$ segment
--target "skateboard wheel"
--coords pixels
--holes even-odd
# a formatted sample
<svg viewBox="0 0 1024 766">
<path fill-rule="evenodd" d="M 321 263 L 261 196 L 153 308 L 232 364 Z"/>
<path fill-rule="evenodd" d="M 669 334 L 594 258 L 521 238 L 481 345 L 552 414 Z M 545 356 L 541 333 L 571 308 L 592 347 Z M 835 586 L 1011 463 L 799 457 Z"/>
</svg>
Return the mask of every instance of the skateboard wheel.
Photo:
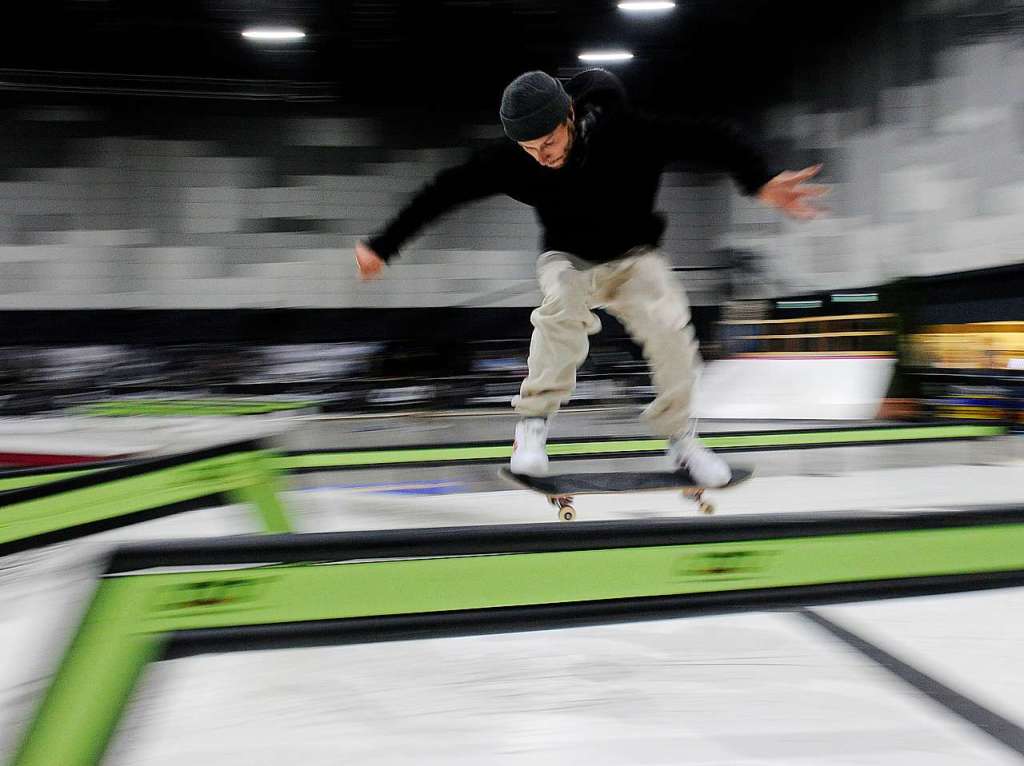
<svg viewBox="0 0 1024 766">
<path fill-rule="evenodd" d="M 573 498 L 570 496 L 555 496 L 548 498 L 550 503 L 558 509 L 558 518 L 562 521 L 573 521 L 575 518 L 575 511 L 572 505 Z"/>
</svg>

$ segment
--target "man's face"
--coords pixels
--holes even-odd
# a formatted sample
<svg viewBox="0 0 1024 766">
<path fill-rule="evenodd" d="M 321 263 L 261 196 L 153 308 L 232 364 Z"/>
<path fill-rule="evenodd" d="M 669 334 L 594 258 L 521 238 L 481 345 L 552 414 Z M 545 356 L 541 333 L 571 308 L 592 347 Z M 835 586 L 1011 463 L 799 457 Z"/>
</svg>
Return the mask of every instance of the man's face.
<svg viewBox="0 0 1024 766">
<path fill-rule="evenodd" d="M 573 142 L 572 114 L 569 118 L 548 134 L 537 139 L 518 143 L 521 147 L 543 166 L 554 169 L 562 167 L 567 160 Z"/>
</svg>

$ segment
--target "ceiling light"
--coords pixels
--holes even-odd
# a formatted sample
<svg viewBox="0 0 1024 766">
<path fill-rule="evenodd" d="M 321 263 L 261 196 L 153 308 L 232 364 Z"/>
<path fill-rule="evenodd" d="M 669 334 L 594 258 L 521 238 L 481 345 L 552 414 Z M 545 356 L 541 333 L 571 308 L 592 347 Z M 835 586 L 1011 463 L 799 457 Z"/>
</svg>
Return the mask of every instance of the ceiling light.
<svg viewBox="0 0 1024 766">
<path fill-rule="evenodd" d="M 596 51 L 592 52 L 585 52 L 578 55 L 579 60 L 586 62 L 611 62 L 626 61 L 634 58 L 633 54 L 627 51 Z"/>
<path fill-rule="evenodd" d="M 301 30 L 293 28 L 256 27 L 247 29 L 242 32 L 242 36 L 248 39 L 258 41 L 289 42 L 300 40 L 306 37 L 305 33 Z"/>
<path fill-rule="evenodd" d="M 618 9 L 629 12 L 650 12 L 671 10 L 675 7 L 675 3 L 668 0 L 625 0 L 618 4 Z"/>
</svg>

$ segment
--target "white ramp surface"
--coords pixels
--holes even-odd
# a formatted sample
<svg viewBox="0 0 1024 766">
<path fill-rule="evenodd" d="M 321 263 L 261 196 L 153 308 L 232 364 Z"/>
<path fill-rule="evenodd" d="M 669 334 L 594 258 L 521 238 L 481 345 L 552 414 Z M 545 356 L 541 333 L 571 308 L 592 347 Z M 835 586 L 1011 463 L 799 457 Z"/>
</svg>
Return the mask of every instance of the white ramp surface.
<svg viewBox="0 0 1024 766">
<path fill-rule="evenodd" d="M 814 358 L 810 359 L 736 358 L 713 361 L 706 364 L 697 390 L 695 408 L 698 417 L 710 419 L 765 419 L 828 420 L 869 419 L 875 416 L 888 389 L 896 362 L 889 358 Z"/>
<path fill-rule="evenodd" d="M 815 626 L 790 614 L 749 614 L 530 633 L 325 648 L 214 655 L 170 662 L 152 669 L 106 763 L 110 766 L 175 766 L 183 762 L 223 766 L 322 765 L 345 763 L 450 765 L 491 764 L 625 766 L 682 764 L 729 766 L 820 764 L 891 766 L 951 766 L 1019 763 L 1020 757 L 928 701 L 843 644 L 825 639 Z"/>
</svg>

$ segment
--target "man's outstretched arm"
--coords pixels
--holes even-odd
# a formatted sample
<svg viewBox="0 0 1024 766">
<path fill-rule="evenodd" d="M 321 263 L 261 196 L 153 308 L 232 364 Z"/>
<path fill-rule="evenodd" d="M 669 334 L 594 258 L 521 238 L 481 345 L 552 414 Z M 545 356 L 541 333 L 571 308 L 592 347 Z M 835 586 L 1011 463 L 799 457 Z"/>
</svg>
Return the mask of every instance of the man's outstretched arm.
<svg viewBox="0 0 1024 766">
<path fill-rule="evenodd" d="M 796 219 L 810 219 L 824 211 L 810 203 L 828 193 L 828 186 L 804 183 L 821 171 L 821 164 L 795 171 L 773 169 L 763 155 L 756 149 L 752 140 L 736 123 L 726 118 L 648 118 L 653 129 L 656 142 L 663 156 L 668 159 L 691 159 L 700 161 L 729 172 L 744 193 Z"/>
<path fill-rule="evenodd" d="M 395 257 L 402 245 L 428 224 L 462 204 L 499 193 L 500 189 L 498 181 L 500 174 L 493 151 L 477 152 L 464 164 L 444 170 L 418 191 L 408 203 L 380 230 L 364 242 L 357 242 L 355 249 L 356 264 L 361 279 L 371 279 L 380 275 L 384 265 Z"/>
</svg>

